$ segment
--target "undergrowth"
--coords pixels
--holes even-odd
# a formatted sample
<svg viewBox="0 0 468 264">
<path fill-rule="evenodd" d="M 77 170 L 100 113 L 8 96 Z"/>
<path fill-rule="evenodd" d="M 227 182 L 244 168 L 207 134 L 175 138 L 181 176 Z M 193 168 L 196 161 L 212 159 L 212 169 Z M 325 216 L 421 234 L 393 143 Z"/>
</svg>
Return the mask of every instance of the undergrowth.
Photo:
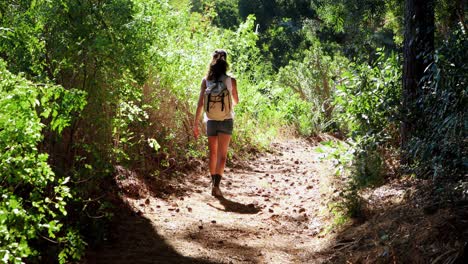
<svg viewBox="0 0 468 264">
<path fill-rule="evenodd" d="M 348 70 L 343 73 L 343 79 L 337 86 L 334 96 L 334 118 L 342 131 L 348 131 L 346 141 L 332 141 L 322 142 L 322 146 L 318 150 L 324 152 L 324 158 L 332 160 L 336 168 L 334 175 L 339 192 L 331 198 L 329 205 L 330 210 L 335 217 L 335 224 L 340 225 L 346 223 L 347 219 L 363 217 L 364 203 L 360 193 L 364 188 L 375 187 L 385 183 L 386 179 L 392 175 L 394 161 L 398 155 L 398 107 L 401 87 L 399 82 L 401 74 L 398 57 L 394 54 L 387 55 L 383 52 L 378 52 L 378 58 L 373 65 L 358 65 L 351 63 Z"/>
</svg>

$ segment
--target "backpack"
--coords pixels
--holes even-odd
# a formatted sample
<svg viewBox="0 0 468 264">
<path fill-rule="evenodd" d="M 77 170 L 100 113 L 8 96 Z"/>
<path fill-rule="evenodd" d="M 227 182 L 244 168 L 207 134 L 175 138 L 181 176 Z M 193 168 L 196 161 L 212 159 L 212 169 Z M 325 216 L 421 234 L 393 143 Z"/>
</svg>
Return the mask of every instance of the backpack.
<svg viewBox="0 0 468 264">
<path fill-rule="evenodd" d="M 204 104 L 204 109 L 208 119 L 215 120 L 223 120 L 230 116 L 232 109 L 232 103 L 231 94 L 226 86 L 223 81 L 229 77 L 224 76 L 224 77 L 218 79 L 208 86 L 205 91 Z"/>
</svg>

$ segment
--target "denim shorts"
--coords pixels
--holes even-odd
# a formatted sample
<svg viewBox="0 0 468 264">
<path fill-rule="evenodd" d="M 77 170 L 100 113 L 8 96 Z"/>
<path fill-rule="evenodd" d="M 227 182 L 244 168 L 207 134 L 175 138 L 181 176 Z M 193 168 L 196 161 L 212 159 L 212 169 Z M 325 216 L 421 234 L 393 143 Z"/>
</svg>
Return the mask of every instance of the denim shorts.
<svg viewBox="0 0 468 264">
<path fill-rule="evenodd" d="M 207 136 L 216 136 L 220 133 L 231 135 L 232 135 L 233 127 L 233 119 L 226 119 L 222 121 L 210 120 L 207 121 Z"/>
</svg>

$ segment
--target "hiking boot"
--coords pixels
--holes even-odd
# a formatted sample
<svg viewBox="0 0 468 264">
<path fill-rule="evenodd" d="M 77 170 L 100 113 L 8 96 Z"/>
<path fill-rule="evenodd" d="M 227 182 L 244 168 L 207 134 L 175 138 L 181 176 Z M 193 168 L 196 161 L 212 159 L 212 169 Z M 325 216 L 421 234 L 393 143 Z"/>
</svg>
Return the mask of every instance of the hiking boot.
<svg viewBox="0 0 468 264">
<path fill-rule="evenodd" d="M 212 196 L 218 197 L 222 197 L 223 196 L 221 191 L 219 187 L 221 179 L 221 175 L 217 174 L 211 176 L 212 178 Z"/>
<path fill-rule="evenodd" d="M 223 195 L 219 187 L 213 187 L 212 190 L 212 196 L 217 197 L 223 197 Z"/>
</svg>

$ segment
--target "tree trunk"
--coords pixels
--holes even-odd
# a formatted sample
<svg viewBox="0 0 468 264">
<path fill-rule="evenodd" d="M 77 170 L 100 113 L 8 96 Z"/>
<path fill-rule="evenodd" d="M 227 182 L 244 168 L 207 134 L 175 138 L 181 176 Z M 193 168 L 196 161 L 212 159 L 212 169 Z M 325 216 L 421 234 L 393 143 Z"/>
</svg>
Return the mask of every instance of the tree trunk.
<svg viewBox="0 0 468 264">
<path fill-rule="evenodd" d="M 401 137 L 401 151 L 402 149 L 401 162 L 402 166 L 412 164 L 412 160 L 407 153 L 409 140 L 410 140 L 416 127 L 415 125 L 419 117 L 417 109 L 416 102 L 420 93 L 418 87 L 420 87 L 420 81 L 424 74 L 424 71 L 433 60 L 434 44 L 434 0 L 406 0 L 405 9 L 404 55 L 402 101 L 402 121 L 400 133 Z"/>
</svg>

